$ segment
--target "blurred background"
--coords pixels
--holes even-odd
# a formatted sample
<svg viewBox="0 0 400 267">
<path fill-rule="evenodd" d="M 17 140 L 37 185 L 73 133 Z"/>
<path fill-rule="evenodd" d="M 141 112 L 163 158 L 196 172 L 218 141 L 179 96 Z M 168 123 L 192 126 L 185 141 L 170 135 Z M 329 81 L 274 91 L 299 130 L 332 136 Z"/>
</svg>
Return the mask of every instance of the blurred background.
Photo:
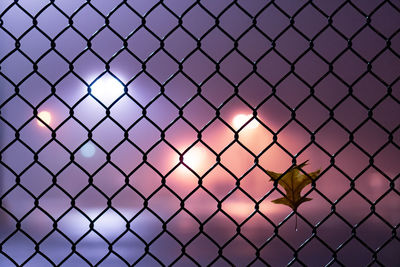
<svg viewBox="0 0 400 267">
<path fill-rule="evenodd" d="M 275 1 L 247 0 L 230 1 L 58 0 L 2 0 L 0 7 L 0 266 L 122 266 L 197 265 L 234 266 L 295 265 L 320 266 L 328 264 L 363 266 L 373 263 L 388 266 L 400 266 L 398 226 L 400 222 L 400 116 L 400 3 L 396 1 Z M 302 193 L 314 199 L 299 206 L 297 232 L 294 212 L 288 207 L 271 203 L 285 191 L 271 182 L 265 170 L 283 173 L 294 164 L 306 161 L 310 160 L 304 171 L 322 170 L 314 186 L 307 186 Z"/>
</svg>

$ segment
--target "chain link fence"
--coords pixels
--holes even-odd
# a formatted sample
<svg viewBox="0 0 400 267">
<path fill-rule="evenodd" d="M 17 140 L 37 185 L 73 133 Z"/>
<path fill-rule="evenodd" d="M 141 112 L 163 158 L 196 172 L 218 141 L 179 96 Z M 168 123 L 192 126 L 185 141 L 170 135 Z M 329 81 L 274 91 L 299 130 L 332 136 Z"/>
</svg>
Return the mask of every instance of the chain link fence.
<svg viewBox="0 0 400 267">
<path fill-rule="evenodd" d="M 399 266 L 400 162 L 400 1 L 261 1 L 91 0 L 51 1 L 3 0 L 0 6 L 0 266 L 176 266 Z M 277 182 L 271 182 L 267 171 L 287 173 L 290 168 L 308 160 L 304 173 L 320 169 L 320 175 L 301 193 L 313 200 L 303 204 L 295 211 L 271 201 L 286 194 Z"/>
</svg>

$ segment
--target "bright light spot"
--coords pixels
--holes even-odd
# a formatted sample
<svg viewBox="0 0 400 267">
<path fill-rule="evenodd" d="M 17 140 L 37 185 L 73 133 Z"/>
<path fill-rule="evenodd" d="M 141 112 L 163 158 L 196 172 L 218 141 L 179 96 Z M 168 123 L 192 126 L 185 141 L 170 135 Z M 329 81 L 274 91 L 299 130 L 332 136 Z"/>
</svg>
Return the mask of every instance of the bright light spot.
<svg viewBox="0 0 400 267">
<path fill-rule="evenodd" d="M 188 167 L 199 174 L 203 173 L 207 168 L 207 164 L 209 160 L 207 157 L 207 154 L 204 148 L 198 147 L 194 146 L 196 147 L 191 148 L 183 157 L 183 163 L 187 166 L 181 165 L 178 168 L 179 172 L 183 175 L 190 174 L 190 170 L 186 167 Z M 181 152 L 183 152 L 182 149 Z"/>
<path fill-rule="evenodd" d="M 247 121 L 251 120 L 245 127 L 244 129 L 254 129 L 258 127 L 259 123 L 254 119 L 251 119 L 254 117 L 250 114 L 247 115 L 243 114 L 238 114 L 240 115 L 236 115 L 233 120 L 233 125 L 236 130 L 240 129 Z"/>
<path fill-rule="evenodd" d="M 38 117 L 48 125 L 50 125 L 52 118 L 51 113 L 47 111 L 42 111 L 38 113 Z M 45 127 L 45 123 L 44 125 L 40 120 L 37 119 L 37 124 L 41 127 Z"/>
<path fill-rule="evenodd" d="M 105 105 L 108 106 L 111 104 L 124 93 L 124 86 L 117 80 L 111 76 L 104 76 L 97 80 L 91 87 L 91 94 Z"/>
<path fill-rule="evenodd" d="M 205 153 L 201 148 L 197 147 L 194 147 L 188 151 L 184 156 L 183 158 L 183 162 L 189 167 L 194 170 L 197 170 L 202 164 L 205 159 Z"/>
<path fill-rule="evenodd" d="M 82 155 L 83 156 L 87 158 L 93 157 L 96 151 L 96 149 L 93 143 L 89 142 L 85 144 L 80 150 L 80 151 Z"/>
</svg>

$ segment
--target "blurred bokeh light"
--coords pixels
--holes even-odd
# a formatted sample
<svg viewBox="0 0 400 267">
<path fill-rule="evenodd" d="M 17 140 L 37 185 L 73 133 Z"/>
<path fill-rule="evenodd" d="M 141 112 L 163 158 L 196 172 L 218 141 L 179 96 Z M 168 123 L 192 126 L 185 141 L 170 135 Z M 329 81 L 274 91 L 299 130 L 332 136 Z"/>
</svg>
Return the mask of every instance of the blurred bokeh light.
<svg viewBox="0 0 400 267">
<path fill-rule="evenodd" d="M 50 124 L 52 120 L 52 117 L 50 112 L 48 111 L 42 111 L 38 113 L 38 118 L 39 116 L 40 120 L 37 120 L 37 124 L 41 127 L 45 127 L 45 123 L 44 125 L 41 121 L 45 122 L 47 125 L 51 125 Z"/>
<path fill-rule="evenodd" d="M 193 265 L 236 266 L 293 265 L 320 266 L 329 265 L 366 266 L 375 260 L 377 265 L 399 266 L 400 185 L 400 88 L 400 5 L 395 1 L 247 1 L 178 1 L 36 0 L 0 1 L 0 266 L 126 266 Z M 294 231 L 295 215 L 290 208 L 270 202 L 282 196 L 282 188 L 274 186 L 265 171 L 284 172 L 295 162 L 300 163 L 310 161 L 305 171 L 321 169 L 322 173 L 314 185 L 307 186 L 303 192 L 313 199 L 298 209 L 298 232 Z"/>
</svg>

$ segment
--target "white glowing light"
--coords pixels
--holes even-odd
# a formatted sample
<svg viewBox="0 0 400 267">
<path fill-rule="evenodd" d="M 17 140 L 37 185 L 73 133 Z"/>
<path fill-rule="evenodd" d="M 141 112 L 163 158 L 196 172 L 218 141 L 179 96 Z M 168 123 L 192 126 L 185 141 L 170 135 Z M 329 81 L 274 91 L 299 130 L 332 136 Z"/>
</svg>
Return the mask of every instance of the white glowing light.
<svg viewBox="0 0 400 267">
<path fill-rule="evenodd" d="M 52 117 L 50 112 L 46 111 L 42 111 L 38 113 L 38 117 L 48 125 L 50 125 L 51 121 L 52 121 Z M 41 121 L 37 119 L 37 124 L 41 127 L 46 127 Z"/>
<path fill-rule="evenodd" d="M 105 105 L 108 106 L 111 104 L 124 93 L 124 86 L 116 79 L 111 76 L 104 76 L 97 80 L 91 87 L 91 94 L 101 102 Z"/>
<path fill-rule="evenodd" d="M 207 158 L 206 152 L 203 148 L 199 147 L 192 147 L 188 152 L 187 151 L 183 157 L 183 162 L 186 166 L 182 165 L 178 167 L 179 172 L 184 175 L 189 174 L 190 172 L 188 168 L 198 173 L 201 173 L 205 171 L 208 159 Z"/>
<path fill-rule="evenodd" d="M 93 143 L 89 142 L 88 142 L 80 149 L 81 155 L 87 158 L 93 157 L 94 156 L 96 152 L 96 148 Z"/>
<path fill-rule="evenodd" d="M 201 148 L 197 147 L 194 147 L 188 151 L 183 157 L 183 162 L 191 168 L 195 170 L 199 168 L 202 164 L 205 159 L 205 153 Z"/>
<path fill-rule="evenodd" d="M 259 123 L 254 119 L 251 119 L 254 117 L 250 114 L 247 115 L 243 114 L 239 114 L 235 116 L 233 120 L 233 125 L 236 130 L 240 129 L 243 125 L 244 125 L 250 120 L 251 120 L 245 127 L 244 129 L 254 129 L 258 127 Z"/>
</svg>

